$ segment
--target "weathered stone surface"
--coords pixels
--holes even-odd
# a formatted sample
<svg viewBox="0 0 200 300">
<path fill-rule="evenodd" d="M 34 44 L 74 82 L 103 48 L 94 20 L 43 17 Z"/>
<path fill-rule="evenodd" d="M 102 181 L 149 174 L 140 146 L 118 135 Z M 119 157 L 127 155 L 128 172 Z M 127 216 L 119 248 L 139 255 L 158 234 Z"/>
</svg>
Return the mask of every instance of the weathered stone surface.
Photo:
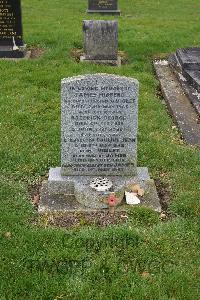
<svg viewBox="0 0 200 300">
<path fill-rule="evenodd" d="M 84 51 L 86 60 L 117 60 L 118 50 L 118 21 L 107 21 L 99 20 L 101 21 L 91 20 L 83 20 L 84 43 Z"/>
<path fill-rule="evenodd" d="M 21 5 L 20 0 L 1 0 L 0 3 L 1 10 L 0 19 L 0 58 L 23 58 L 25 54 L 22 33 L 21 7 Z"/>
<path fill-rule="evenodd" d="M 189 72 L 185 78 L 185 72 L 184 74 L 175 72 L 176 77 L 177 77 L 179 82 L 180 82 L 183 89 L 183 91 L 190 101 L 196 111 L 197 114 L 200 118 L 200 91 L 194 88 L 195 84 L 194 82 L 192 83 L 193 78 L 190 78 L 189 80 Z M 197 72 L 195 71 L 187 71 L 193 73 L 193 72 Z M 191 82 L 191 84 L 188 83 Z"/>
<path fill-rule="evenodd" d="M 116 175 L 127 176 L 131 176 L 136 174 L 137 159 L 137 139 L 138 117 L 138 81 L 131 78 L 105 74 L 97 74 L 93 75 L 80 76 L 62 80 L 62 136 L 61 163 L 63 175 L 90 175 L 101 176 L 108 175 L 112 176 Z"/>
<path fill-rule="evenodd" d="M 178 49 L 175 54 L 170 55 L 169 60 L 168 58 L 169 64 L 170 66 L 182 86 L 184 91 L 188 97 L 195 109 L 198 115 L 200 116 L 200 48 L 184 48 L 182 49 Z"/>
<path fill-rule="evenodd" d="M 99 65 L 103 65 L 114 66 L 121 67 L 122 61 L 122 59 L 119 55 L 118 58 L 114 60 L 108 59 L 110 60 L 94 59 L 86 59 L 85 56 L 80 56 L 80 62 L 94 64 Z"/>
<path fill-rule="evenodd" d="M 186 94 L 180 82 L 167 64 L 162 64 L 162 60 L 161 62 L 154 62 L 154 64 L 158 78 L 161 84 L 161 88 L 167 104 L 170 111 L 181 132 L 184 139 L 187 143 L 196 146 L 200 146 L 200 125 L 198 121 L 198 116 L 195 110 L 191 104 L 189 99 Z M 182 79 L 182 73 L 181 76 Z"/>
<path fill-rule="evenodd" d="M 58 182 L 58 181 L 53 184 L 49 181 L 45 181 L 47 182 L 43 182 L 42 187 L 40 193 L 40 201 L 38 209 L 39 213 L 57 212 L 62 211 L 62 212 L 69 211 L 78 211 L 79 209 L 83 210 L 83 205 L 81 208 L 81 206 L 76 200 L 74 194 L 70 194 L 66 188 L 66 185 L 64 181 Z"/>
<path fill-rule="evenodd" d="M 197 48 L 187 48 L 177 49 L 176 54 L 177 57 L 179 62 L 183 69 L 192 70 L 200 70 L 200 48 L 196 47 Z"/>
<path fill-rule="evenodd" d="M 111 14 L 115 14 L 119 15 L 120 14 L 120 10 L 118 10 L 118 0 L 89 0 L 88 3 L 88 8 L 87 12 L 90 13 L 96 13 Z"/>
<path fill-rule="evenodd" d="M 200 94 L 200 70 L 185 70 L 183 73 L 187 80 L 189 84 L 191 84 Z M 200 103 L 200 98 L 199 101 Z"/>
<path fill-rule="evenodd" d="M 107 209 L 109 208 L 105 201 L 109 194 L 109 192 L 102 193 L 94 191 L 90 186 L 90 182 L 95 178 L 91 176 L 62 176 L 61 172 L 61 168 L 51 168 L 49 174 L 48 182 L 43 183 L 39 208 L 39 213 L 66 211 L 93 211 Z M 132 184 L 139 184 L 145 191 L 145 193 L 141 200 L 140 206 L 148 207 L 160 213 L 161 208 L 154 181 L 149 178 L 148 168 L 137 168 L 137 176 L 132 177 L 110 176 L 109 178 L 113 183 L 113 191 L 120 200 L 120 205 L 115 209 L 123 211 L 129 209 L 125 202 L 124 197 L 125 188 Z"/>
</svg>

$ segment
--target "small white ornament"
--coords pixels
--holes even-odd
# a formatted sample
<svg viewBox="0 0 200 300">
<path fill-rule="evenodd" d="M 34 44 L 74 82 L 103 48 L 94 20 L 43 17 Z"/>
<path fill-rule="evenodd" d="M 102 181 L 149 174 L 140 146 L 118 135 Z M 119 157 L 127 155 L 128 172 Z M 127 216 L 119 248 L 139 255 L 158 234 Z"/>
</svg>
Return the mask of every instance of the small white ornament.
<svg viewBox="0 0 200 300">
<path fill-rule="evenodd" d="M 90 183 L 90 187 L 95 190 L 99 192 L 104 192 L 109 191 L 112 186 L 113 186 L 112 181 L 107 178 L 103 178 L 99 177 L 98 178 L 94 178 Z"/>
<path fill-rule="evenodd" d="M 127 204 L 132 205 L 140 204 L 141 201 L 140 200 L 137 196 L 137 194 L 132 192 L 131 193 L 129 192 L 125 192 L 126 202 Z"/>
<path fill-rule="evenodd" d="M 19 50 L 19 47 L 16 45 L 14 37 L 13 38 L 13 49 L 14 51 Z"/>
</svg>

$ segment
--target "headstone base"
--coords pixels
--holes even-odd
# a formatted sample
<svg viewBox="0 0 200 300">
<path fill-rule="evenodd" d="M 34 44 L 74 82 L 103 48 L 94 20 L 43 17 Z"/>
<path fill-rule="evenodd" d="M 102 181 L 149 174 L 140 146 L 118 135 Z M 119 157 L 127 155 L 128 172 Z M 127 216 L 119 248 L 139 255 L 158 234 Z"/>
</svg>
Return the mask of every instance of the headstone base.
<svg viewBox="0 0 200 300">
<path fill-rule="evenodd" d="M 118 58 L 115 60 L 96 60 L 88 59 L 84 56 L 81 56 L 80 58 L 80 62 L 90 63 L 92 64 L 105 65 L 116 66 L 120 67 L 121 65 L 121 58 L 119 55 Z"/>
<path fill-rule="evenodd" d="M 90 187 L 90 183 L 96 177 L 92 176 L 61 176 L 61 168 L 50 168 L 48 181 L 43 182 L 40 195 L 39 213 L 57 212 L 78 211 L 95 211 L 108 209 L 107 201 L 106 200 L 111 193 L 115 193 L 116 197 L 120 200 L 120 204 L 116 208 L 116 210 L 123 211 L 127 210 L 129 206 L 125 201 L 125 189 L 134 184 L 139 184 L 141 188 L 143 188 L 145 192 L 144 196 L 140 198 L 141 202 L 139 205 L 152 209 L 160 213 L 161 208 L 155 185 L 153 180 L 151 180 L 147 168 L 137 168 L 137 176 L 133 177 L 128 177 L 112 176 L 106 177 L 113 182 L 113 187 L 112 191 L 106 192 L 98 192 Z"/>
<path fill-rule="evenodd" d="M 26 46 L 22 46 L 17 50 L 13 50 L 13 47 L 11 46 L 0 46 L 0 59 L 20 59 L 29 58 L 31 53 L 29 52 L 31 51 L 27 51 Z"/>
<path fill-rule="evenodd" d="M 121 15 L 121 14 L 120 10 L 92 10 L 88 9 L 86 12 L 90 14 L 96 13 L 96 14 L 98 13 L 108 15 Z"/>
</svg>

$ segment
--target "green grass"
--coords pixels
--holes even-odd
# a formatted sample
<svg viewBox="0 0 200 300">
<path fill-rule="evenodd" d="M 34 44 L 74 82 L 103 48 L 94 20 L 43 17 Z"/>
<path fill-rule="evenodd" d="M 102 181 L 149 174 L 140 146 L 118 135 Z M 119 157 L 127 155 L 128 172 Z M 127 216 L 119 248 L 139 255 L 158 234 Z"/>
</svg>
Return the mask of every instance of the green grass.
<svg viewBox="0 0 200 300">
<path fill-rule="evenodd" d="M 24 41 L 31 47 L 43 47 L 46 51 L 41 59 L 16 62 L 10 61 L 0 61 L 1 79 L 0 83 L 1 123 L 1 175 L 0 235 L 1 247 L 0 256 L 1 262 L 0 299 L 132 299 L 137 300 L 150 299 L 199 299 L 200 257 L 199 253 L 200 243 L 199 237 L 200 231 L 200 151 L 183 143 L 165 107 L 156 95 L 158 84 L 154 74 L 151 57 L 174 51 L 177 47 L 198 46 L 200 39 L 200 26 L 199 22 L 200 4 L 198 0 L 157 1 L 149 0 L 123 0 L 119 1 L 123 14 L 119 19 L 119 48 L 128 54 L 130 64 L 117 68 L 75 63 L 70 56 L 70 50 L 74 47 L 82 47 L 82 20 L 94 17 L 86 15 L 87 1 L 79 0 L 23 0 Z M 148 166 L 153 178 L 161 178 L 162 182 L 169 185 L 173 193 L 169 210 L 174 216 L 169 222 L 161 223 L 155 214 L 143 209 L 134 209 L 130 215 L 130 221 L 125 225 L 103 229 L 85 226 L 71 230 L 64 230 L 40 227 L 33 224 L 32 220 L 37 218 L 37 214 L 31 204 L 28 187 L 39 182 L 52 166 L 60 166 L 60 82 L 62 78 L 82 74 L 99 72 L 112 73 L 138 78 L 140 85 L 138 166 Z M 115 18 L 95 15 L 95 19 Z"/>
</svg>

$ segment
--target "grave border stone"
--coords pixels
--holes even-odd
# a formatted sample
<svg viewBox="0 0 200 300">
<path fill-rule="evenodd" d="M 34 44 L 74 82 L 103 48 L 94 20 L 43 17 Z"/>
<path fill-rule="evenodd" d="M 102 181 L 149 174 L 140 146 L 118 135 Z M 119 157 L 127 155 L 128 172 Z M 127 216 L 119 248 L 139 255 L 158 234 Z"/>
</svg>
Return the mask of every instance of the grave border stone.
<svg viewBox="0 0 200 300">
<path fill-rule="evenodd" d="M 160 82 L 163 95 L 172 116 L 179 129 L 184 140 L 189 144 L 195 146 L 200 146 L 200 125 L 198 121 L 200 114 L 200 55 L 200 47 L 191 48 L 183 48 L 177 49 L 175 53 L 171 54 L 167 60 L 155 60 L 154 65 L 158 79 Z"/>
</svg>

